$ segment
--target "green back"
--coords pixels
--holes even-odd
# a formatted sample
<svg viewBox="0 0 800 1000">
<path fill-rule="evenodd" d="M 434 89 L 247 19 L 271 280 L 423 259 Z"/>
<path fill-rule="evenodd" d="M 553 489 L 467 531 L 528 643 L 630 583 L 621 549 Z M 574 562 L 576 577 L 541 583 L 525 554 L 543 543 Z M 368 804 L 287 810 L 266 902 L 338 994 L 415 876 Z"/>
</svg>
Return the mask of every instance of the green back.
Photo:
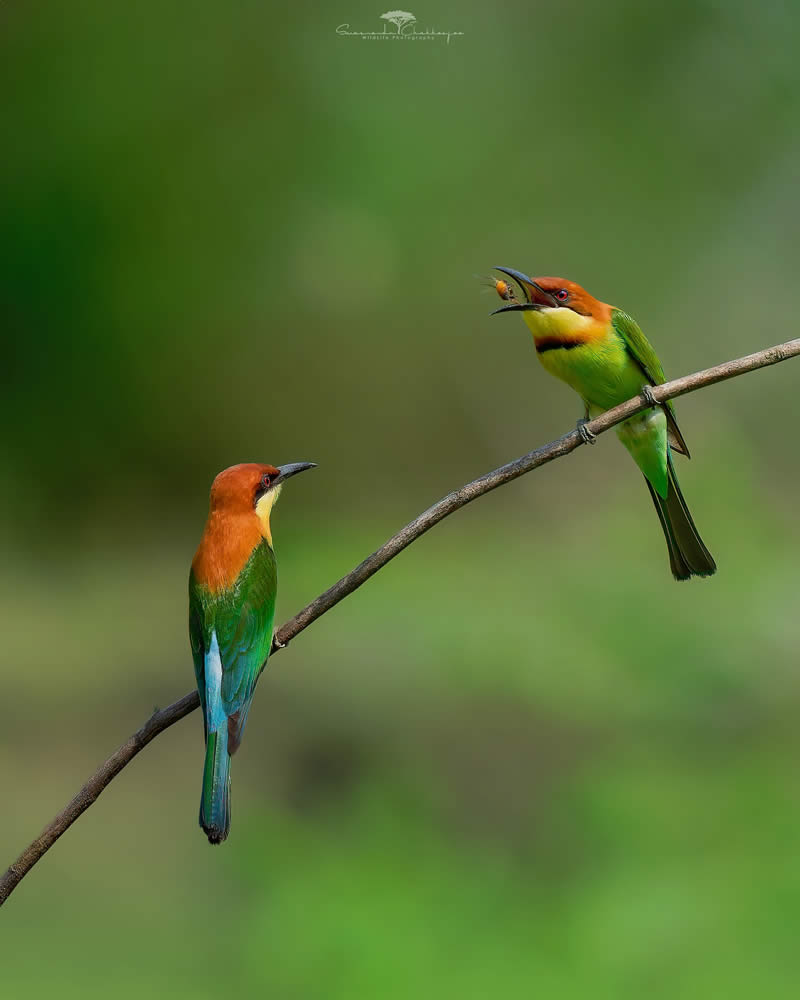
<svg viewBox="0 0 800 1000">
<path fill-rule="evenodd" d="M 212 633 L 216 632 L 222 667 L 221 700 L 227 717 L 239 713 L 231 732 L 233 751 L 238 743 L 258 676 L 271 648 L 277 587 L 277 564 L 272 548 L 264 539 L 255 549 L 233 586 L 214 595 L 190 573 L 189 586 L 190 615 L 189 619 L 190 639 L 198 688 L 206 726 L 208 726 L 206 699 L 205 660 L 211 644 Z"/>
<path fill-rule="evenodd" d="M 666 381 L 664 370 L 654 349 L 634 319 L 619 309 L 614 309 L 611 315 L 612 325 L 625 344 L 628 353 L 639 367 L 651 385 L 660 385 Z M 671 445 L 688 456 L 689 453 L 677 424 L 674 407 L 671 400 L 664 404 L 671 436 Z"/>
<path fill-rule="evenodd" d="M 650 383 L 654 385 L 664 383 L 665 375 L 659 359 L 655 351 L 633 318 L 620 310 L 616 309 L 612 311 L 611 321 L 615 329 L 625 342 L 628 351 L 647 377 Z"/>
</svg>

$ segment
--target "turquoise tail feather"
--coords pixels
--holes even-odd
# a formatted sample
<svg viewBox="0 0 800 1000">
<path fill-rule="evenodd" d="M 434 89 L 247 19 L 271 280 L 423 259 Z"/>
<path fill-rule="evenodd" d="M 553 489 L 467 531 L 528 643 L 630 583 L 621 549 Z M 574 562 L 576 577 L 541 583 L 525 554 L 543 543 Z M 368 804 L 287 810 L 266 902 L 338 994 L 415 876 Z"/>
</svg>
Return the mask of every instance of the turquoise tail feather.
<svg viewBox="0 0 800 1000">
<path fill-rule="evenodd" d="M 231 758 L 228 752 L 228 729 L 226 724 L 216 731 L 208 733 L 199 819 L 199 823 L 206 834 L 210 843 L 219 844 L 227 838 L 230 828 L 231 816 L 230 793 L 230 768 Z"/>
</svg>

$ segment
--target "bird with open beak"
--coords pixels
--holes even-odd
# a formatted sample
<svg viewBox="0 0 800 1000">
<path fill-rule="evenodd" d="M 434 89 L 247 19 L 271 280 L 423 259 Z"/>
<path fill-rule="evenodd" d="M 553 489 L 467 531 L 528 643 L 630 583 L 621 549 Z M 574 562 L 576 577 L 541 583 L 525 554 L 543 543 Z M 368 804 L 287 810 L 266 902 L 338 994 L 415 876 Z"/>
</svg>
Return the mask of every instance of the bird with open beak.
<svg viewBox="0 0 800 1000">
<path fill-rule="evenodd" d="M 652 387 L 666 381 L 659 358 L 635 321 L 620 309 L 596 299 L 575 282 L 559 277 L 529 277 L 520 271 L 500 266 L 497 270 L 515 281 L 523 294 L 496 309 L 493 314 L 520 311 L 531 332 L 538 358 L 545 369 L 572 387 L 584 402 L 584 417 L 577 425 L 587 444 L 595 439 L 584 425 L 589 418 L 643 393 L 647 399 Z M 673 451 L 689 456 L 688 449 L 678 426 L 672 401 L 661 405 L 655 404 L 618 425 L 615 431 L 643 473 L 665 536 L 673 575 L 678 580 L 713 574 L 717 568 L 695 525 L 679 487 L 672 458 Z"/>
<path fill-rule="evenodd" d="M 280 466 L 252 463 L 236 465 L 221 471 L 212 484 L 208 520 L 189 575 L 189 632 L 197 685 L 203 714 L 206 751 L 199 820 L 211 844 L 221 843 L 229 835 L 231 816 L 230 793 L 230 761 L 240 744 L 259 673 L 266 663 L 272 644 L 277 582 L 277 567 L 272 541 L 270 514 L 285 482 L 294 475 L 315 467 L 313 463 L 304 462 Z"/>
</svg>

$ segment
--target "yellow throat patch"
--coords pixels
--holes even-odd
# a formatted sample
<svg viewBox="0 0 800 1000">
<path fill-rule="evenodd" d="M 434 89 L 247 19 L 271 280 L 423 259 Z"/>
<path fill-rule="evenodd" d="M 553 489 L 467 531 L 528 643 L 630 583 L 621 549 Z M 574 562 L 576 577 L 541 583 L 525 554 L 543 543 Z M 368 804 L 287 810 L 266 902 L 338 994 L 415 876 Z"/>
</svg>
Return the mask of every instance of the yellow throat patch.
<svg viewBox="0 0 800 1000">
<path fill-rule="evenodd" d="M 260 526 L 262 535 L 272 547 L 272 540 L 270 522 L 270 514 L 279 496 L 283 485 L 279 485 L 269 490 L 261 497 L 256 505 L 255 510 Z"/>
</svg>

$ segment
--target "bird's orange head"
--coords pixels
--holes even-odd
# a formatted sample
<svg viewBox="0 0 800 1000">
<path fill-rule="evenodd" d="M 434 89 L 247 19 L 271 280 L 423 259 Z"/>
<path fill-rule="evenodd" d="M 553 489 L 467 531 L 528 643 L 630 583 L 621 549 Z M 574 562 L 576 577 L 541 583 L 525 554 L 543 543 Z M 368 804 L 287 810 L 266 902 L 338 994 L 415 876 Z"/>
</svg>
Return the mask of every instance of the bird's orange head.
<svg viewBox="0 0 800 1000">
<path fill-rule="evenodd" d="M 523 292 L 524 300 L 510 302 L 498 308 L 495 313 L 511 311 L 539 311 L 565 309 L 580 315 L 604 322 L 609 319 L 613 307 L 598 300 L 575 282 L 561 277 L 547 276 L 532 278 L 521 272 L 509 268 L 499 267 L 495 269 L 513 278 Z"/>
<path fill-rule="evenodd" d="M 231 514 L 240 513 L 249 513 L 254 511 L 260 498 L 271 488 L 280 475 L 279 468 L 268 464 L 252 463 L 243 463 L 226 468 L 216 476 L 212 484 L 210 495 L 210 512 L 218 511 Z"/>
<path fill-rule="evenodd" d="M 261 523 L 268 538 L 269 513 L 277 500 L 285 481 L 292 476 L 307 469 L 315 467 L 314 463 L 291 463 L 278 467 L 269 464 L 245 463 L 229 467 L 217 475 L 212 484 L 210 495 L 210 515 L 256 517 Z"/>
<path fill-rule="evenodd" d="M 314 463 L 303 462 L 279 466 L 257 463 L 244 463 L 227 468 L 217 475 L 211 487 L 208 521 L 193 563 L 193 570 L 197 579 L 215 591 L 230 585 L 235 581 L 257 544 L 264 538 L 271 545 L 270 513 L 286 480 L 297 473 L 315 467 Z"/>
</svg>

